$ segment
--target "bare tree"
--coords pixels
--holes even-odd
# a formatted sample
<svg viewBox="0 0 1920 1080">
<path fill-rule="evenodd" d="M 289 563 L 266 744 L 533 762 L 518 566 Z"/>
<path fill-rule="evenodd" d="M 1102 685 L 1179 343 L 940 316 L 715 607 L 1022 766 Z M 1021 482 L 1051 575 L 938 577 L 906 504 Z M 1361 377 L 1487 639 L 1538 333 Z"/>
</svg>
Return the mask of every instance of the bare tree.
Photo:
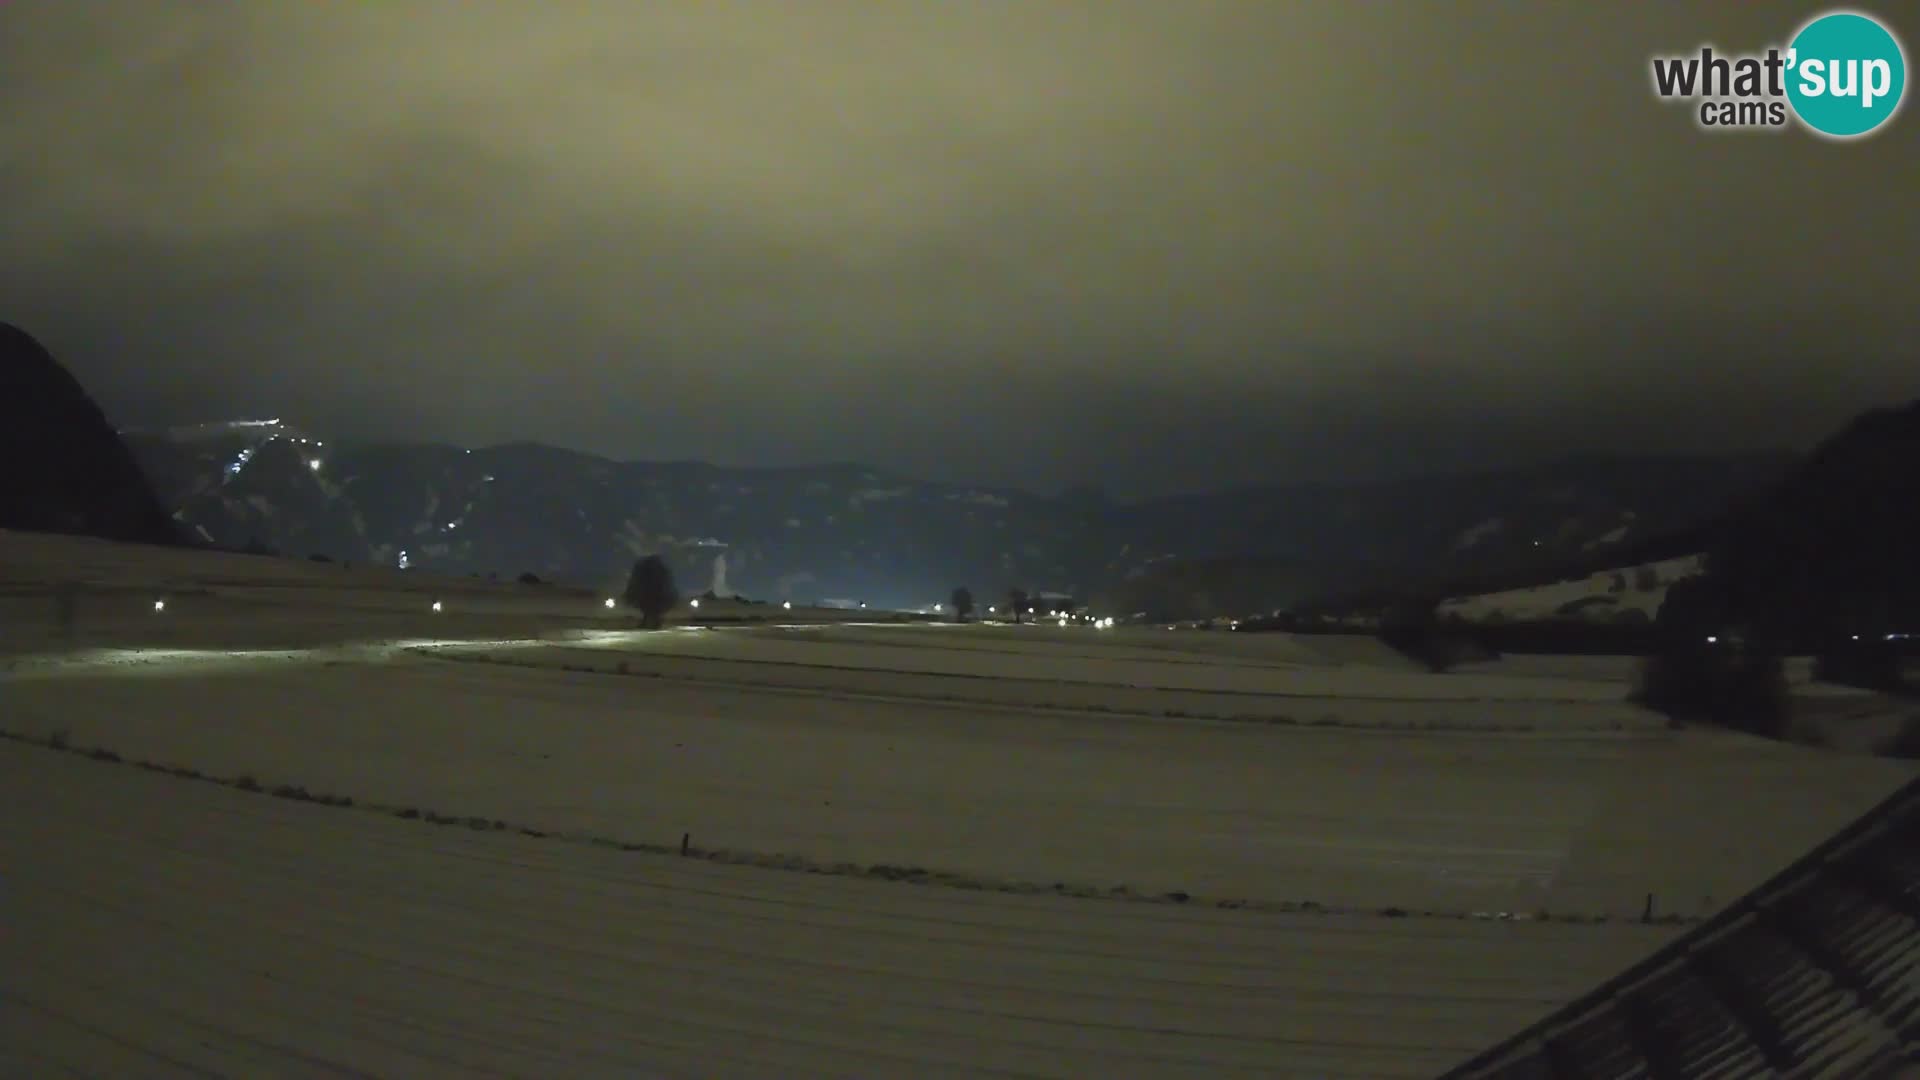
<svg viewBox="0 0 1920 1080">
<path fill-rule="evenodd" d="M 636 561 L 632 569 L 624 594 L 626 604 L 642 612 L 642 627 L 648 629 L 661 629 L 666 613 L 676 605 L 679 599 L 670 570 L 658 555 L 649 555 Z"/>
<path fill-rule="evenodd" d="M 952 592 L 950 600 L 955 612 L 957 622 L 966 622 L 974 610 L 974 599 L 969 589 L 963 585 L 955 588 Z"/>
</svg>

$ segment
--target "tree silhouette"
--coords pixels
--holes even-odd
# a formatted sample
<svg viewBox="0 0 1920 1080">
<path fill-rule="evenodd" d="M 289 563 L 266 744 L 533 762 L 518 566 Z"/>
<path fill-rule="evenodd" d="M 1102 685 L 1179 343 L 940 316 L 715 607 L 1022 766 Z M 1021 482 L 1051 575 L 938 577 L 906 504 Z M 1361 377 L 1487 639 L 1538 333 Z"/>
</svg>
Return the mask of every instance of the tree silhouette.
<svg viewBox="0 0 1920 1080">
<path fill-rule="evenodd" d="M 1020 588 L 1011 588 L 1008 593 L 1008 603 L 1012 610 L 1015 624 L 1021 623 L 1029 605 L 1029 598 L 1027 592 Z"/>
<path fill-rule="evenodd" d="M 1697 719 L 1763 736 L 1778 737 L 1785 733 L 1788 714 L 1787 688 L 1777 640 L 1763 625 L 1743 619 L 1743 594 L 1738 586 L 1709 571 L 1670 584 L 1655 621 L 1655 651 L 1643 661 L 1633 700 L 1666 715 L 1675 723 Z"/>
<path fill-rule="evenodd" d="M 648 629 L 662 628 L 666 613 L 672 609 L 679 600 L 669 568 L 658 555 L 649 555 L 636 561 L 631 571 L 624 595 L 625 604 L 642 612 L 642 627 Z"/>
<path fill-rule="evenodd" d="M 950 599 L 956 615 L 956 621 L 965 623 L 974 611 L 974 600 L 970 590 L 963 585 L 953 590 Z"/>
</svg>

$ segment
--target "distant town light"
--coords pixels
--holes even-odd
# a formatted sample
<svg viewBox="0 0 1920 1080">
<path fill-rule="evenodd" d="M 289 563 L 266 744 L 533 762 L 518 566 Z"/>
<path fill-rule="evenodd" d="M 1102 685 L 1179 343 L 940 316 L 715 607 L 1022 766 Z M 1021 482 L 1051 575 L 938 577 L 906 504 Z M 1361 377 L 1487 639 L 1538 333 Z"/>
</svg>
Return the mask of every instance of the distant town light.
<svg viewBox="0 0 1920 1080">
<path fill-rule="evenodd" d="M 156 613 L 164 612 L 166 605 L 165 600 L 154 600 L 153 609 Z"/>
<path fill-rule="evenodd" d="M 322 464 L 321 459 L 315 458 L 309 460 L 309 466 L 310 470 L 316 472 L 320 470 Z"/>
<path fill-rule="evenodd" d="M 996 607 L 990 605 L 987 610 L 989 614 L 993 614 L 997 611 Z"/>
<path fill-rule="evenodd" d="M 696 598 L 690 601 L 690 606 L 696 609 L 700 607 L 700 600 Z"/>
<path fill-rule="evenodd" d="M 791 610 L 793 605 L 791 601 L 783 601 L 783 609 Z"/>
<path fill-rule="evenodd" d="M 431 608 L 432 611 L 438 613 L 443 610 L 443 603 L 437 600 L 432 603 Z"/>
<path fill-rule="evenodd" d="M 1708 635 L 1705 640 L 1710 644 L 1718 643 L 1718 637 L 1714 635 Z"/>
<path fill-rule="evenodd" d="M 608 609 L 612 609 L 616 607 L 616 602 L 614 598 L 607 598 L 604 602 L 604 606 Z"/>
<path fill-rule="evenodd" d="M 859 604 L 859 609 L 866 609 L 867 605 L 864 601 Z"/>
</svg>

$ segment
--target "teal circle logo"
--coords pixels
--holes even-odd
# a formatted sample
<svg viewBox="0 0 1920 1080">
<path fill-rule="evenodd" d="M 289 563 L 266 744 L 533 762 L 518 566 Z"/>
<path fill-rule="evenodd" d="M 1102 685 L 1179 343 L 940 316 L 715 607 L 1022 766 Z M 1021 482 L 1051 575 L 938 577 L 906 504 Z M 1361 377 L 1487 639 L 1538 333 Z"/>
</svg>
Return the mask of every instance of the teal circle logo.
<svg viewBox="0 0 1920 1080">
<path fill-rule="evenodd" d="M 1887 123 L 1897 113 L 1905 93 L 1906 59 L 1900 43 L 1886 27 L 1872 17 L 1852 12 L 1833 12 L 1817 17 L 1805 25 L 1791 41 L 1788 54 L 1787 97 L 1799 120 L 1816 133 L 1842 140 L 1865 135 Z"/>
</svg>

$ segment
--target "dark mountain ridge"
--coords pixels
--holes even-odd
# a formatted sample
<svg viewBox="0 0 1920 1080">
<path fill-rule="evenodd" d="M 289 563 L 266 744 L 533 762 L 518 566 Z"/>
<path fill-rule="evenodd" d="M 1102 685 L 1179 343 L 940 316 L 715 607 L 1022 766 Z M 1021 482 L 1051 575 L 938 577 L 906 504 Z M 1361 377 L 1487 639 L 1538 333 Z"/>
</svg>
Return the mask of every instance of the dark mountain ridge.
<svg viewBox="0 0 1920 1080">
<path fill-rule="evenodd" d="M 1780 481 L 1737 506 L 1714 532 L 1708 551 L 1708 574 L 1726 590 L 1733 614 L 1756 623 L 1780 622 L 1830 635 L 1920 633 L 1920 473 L 1920 400 L 1906 405 L 1864 413 L 1814 449 L 1801 464 Z"/>
<path fill-rule="evenodd" d="M 295 556 L 312 552 L 462 573 L 536 574 L 591 583 L 619 581 L 636 555 L 665 555 L 684 588 L 734 591 L 770 599 L 859 599 L 881 606 L 917 607 L 941 601 L 955 584 L 969 584 L 980 597 L 998 597 L 1010 586 L 1107 596 L 1125 606 L 1125 583 L 1166 579 L 1170 561 L 1202 563 L 1200 575 L 1176 574 L 1169 606 L 1278 604 L 1387 575 L 1514 568 L 1581 554 L 1595 556 L 1697 525 L 1738 496 L 1780 476 L 1790 460 L 1785 454 L 1653 459 L 1573 458 L 1537 468 L 1354 485 L 1288 485 L 1122 503 L 1089 488 L 1051 497 L 1011 489 L 928 483 L 856 464 L 738 468 L 691 462 L 623 462 L 531 442 L 470 449 L 441 445 L 336 445 L 280 424 L 197 428 L 192 438 L 160 433 L 129 435 L 129 443 L 172 507 L 207 538 L 225 545 L 263 544 Z"/>
<path fill-rule="evenodd" d="M 151 543 L 176 543 L 180 534 L 133 457 L 103 413 L 78 382 L 36 339 L 17 327 L 0 322 L 0 528 L 97 536 L 117 540 Z"/>
</svg>

